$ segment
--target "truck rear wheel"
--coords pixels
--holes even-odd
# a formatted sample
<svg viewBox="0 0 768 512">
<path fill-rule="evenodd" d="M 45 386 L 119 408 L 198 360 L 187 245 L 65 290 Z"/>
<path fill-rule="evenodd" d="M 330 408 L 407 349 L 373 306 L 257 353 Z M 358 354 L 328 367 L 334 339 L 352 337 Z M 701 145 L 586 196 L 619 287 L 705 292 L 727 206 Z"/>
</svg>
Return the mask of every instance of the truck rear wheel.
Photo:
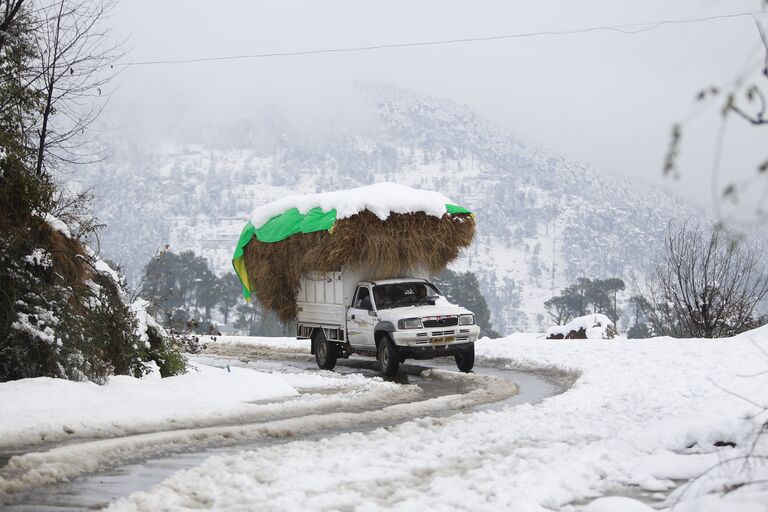
<svg viewBox="0 0 768 512">
<path fill-rule="evenodd" d="M 473 369 L 475 352 L 474 347 L 474 343 L 471 343 L 468 348 L 463 349 L 456 352 L 455 357 L 456 364 L 459 370 L 462 372 L 468 373 Z"/>
<path fill-rule="evenodd" d="M 391 377 L 397 374 L 400 362 L 400 357 L 394 344 L 394 343 L 389 336 L 383 336 L 381 337 L 377 351 L 377 358 L 380 369 L 386 377 Z"/>
<path fill-rule="evenodd" d="M 338 355 L 338 349 L 336 344 L 327 340 L 322 330 L 320 330 L 314 337 L 313 341 L 315 345 L 314 349 L 316 361 L 319 368 L 327 370 L 333 370 L 336 364 Z"/>
</svg>

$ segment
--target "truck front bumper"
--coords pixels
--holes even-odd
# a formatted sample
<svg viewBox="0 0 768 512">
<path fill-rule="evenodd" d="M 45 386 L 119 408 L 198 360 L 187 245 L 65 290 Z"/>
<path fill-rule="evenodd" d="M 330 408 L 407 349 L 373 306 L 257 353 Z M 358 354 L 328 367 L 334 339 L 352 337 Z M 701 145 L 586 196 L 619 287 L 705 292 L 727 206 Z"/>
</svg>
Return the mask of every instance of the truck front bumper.
<svg viewBox="0 0 768 512">
<path fill-rule="evenodd" d="M 433 329 L 419 329 L 396 331 L 391 333 L 393 340 L 398 347 L 421 348 L 449 347 L 455 345 L 462 345 L 475 342 L 479 338 L 480 328 L 476 325 L 470 325 L 468 326 L 458 326 L 444 327 Z"/>
<path fill-rule="evenodd" d="M 438 357 L 454 356 L 459 352 L 468 349 L 474 343 L 462 342 L 447 345 L 423 346 L 408 346 L 398 347 L 398 351 L 401 357 L 405 359 L 414 359 L 418 360 L 431 359 Z"/>
</svg>

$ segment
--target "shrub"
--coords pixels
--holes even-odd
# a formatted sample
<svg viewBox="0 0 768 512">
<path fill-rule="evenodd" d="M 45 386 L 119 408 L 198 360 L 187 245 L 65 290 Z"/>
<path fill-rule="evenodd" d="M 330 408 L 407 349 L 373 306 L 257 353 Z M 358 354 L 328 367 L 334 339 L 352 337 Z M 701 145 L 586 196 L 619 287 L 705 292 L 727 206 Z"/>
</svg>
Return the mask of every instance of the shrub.
<svg viewBox="0 0 768 512">
<path fill-rule="evenodd" d="M 160 331 L 155 334 L 154 348 L 139 320 L 140 310 L 129 304 L 124 285 L 118 274 L 102 261 L 83 243 L 68 232 L 68 227 L 50 215 L 45 219 L 35 216 L 25 228 L 18 228 L 0 236 L 0 313 L 0 381 L 43 376 L 102 382 L 111 374 L 122 374 L 140 377 L 150 370 L 149 361 L 160 360 L 161 374 L 168 375 L 183 372 L 186 366 L 180 354 L 180 347 Z"/>
</svg>

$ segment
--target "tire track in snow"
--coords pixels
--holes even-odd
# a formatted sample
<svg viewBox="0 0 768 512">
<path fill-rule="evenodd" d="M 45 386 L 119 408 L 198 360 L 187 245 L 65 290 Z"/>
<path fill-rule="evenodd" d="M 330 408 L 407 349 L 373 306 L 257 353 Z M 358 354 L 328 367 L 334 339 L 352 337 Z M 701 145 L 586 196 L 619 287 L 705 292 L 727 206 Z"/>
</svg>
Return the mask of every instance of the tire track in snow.
<svg viewBox="0 0 768 512">
<path fill-rule="evenodd" d="M 380 407 L 382 396 L 366 402 L 365 396 L 351 404 L 357 408 L 378 404 L 376 409 L 357 412 L 332 412 L 325 414 L 318 412 L 288 418 L 225 426 L 211 426 L 140 434 L 111 439 L 91 441 L 57 447 L 47 451 L 12 457 L 0 476 L 0 495 L 17 494 L 40 486 L 65 482 L 84 475 L 103 471 L 133 461 L 150 459 L 177 453 L 204 450 L 213 447 L 234 446 L 261 441 L 299 438 L 319 434 L 333 434 L 380 426 L 389 426 L 422 416 L 441 415 L 463 411 L 476 406 L 505 400 L 517 393 L 517 385 L 502 378 L 429 369 L 421 371 L 416 367 L 422 377 L 431 380 L 443 380 L 457 382 L 467 386 L 467 392 L 402 403 L 397 403 Z M 399 396 L 411 400 L 418 398 L 419 391 Z M 307 358 L 297 353 L 297 358 Z M 404 389 L 414 386 L 399 386 Z"/>
<path fill-rule="evenodd" d="M 253 409 L 218 413 L 214 416 L 207 415 L 173 418 L 162 423 L 150 422 L 125 426 L 115 424 L 86 426 L 78 425 L 75 432 L 69 431 L 47 432 L 43 435 L 31 433 L 31 437 L 39 439 L 39 442 L 20 445 L 0 443 L 0 449 L 17 453 L 43 450 L 76 443 L 170 430 L 179 430 L 203 427 L 233 425 L 280 419 L 308 414 L 335 411 L 360 407 L 376 407 L 409 400 L 417 400 L 422 393 L 416 386 L 392 387 L 378 385 L 359 385 L 354 384 L 339 388 L 299 389 L 301 396 L 293 398 L 267 401 L 255 404 Z M 0 451 L 0 463 L 5 462 Z"/>
</svg>

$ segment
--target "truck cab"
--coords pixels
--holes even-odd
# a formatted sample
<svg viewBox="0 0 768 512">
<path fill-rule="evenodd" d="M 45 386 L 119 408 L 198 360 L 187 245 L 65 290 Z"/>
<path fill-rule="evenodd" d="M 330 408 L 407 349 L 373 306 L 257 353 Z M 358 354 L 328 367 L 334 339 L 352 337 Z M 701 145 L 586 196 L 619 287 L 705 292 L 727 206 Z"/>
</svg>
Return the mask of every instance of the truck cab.
<svg viewBox="0 0 768 512">
<path fill-rule="evenodd" d="M 470 372 L 474 364 L 474 343 L 478 338 L 480 330 L 471 311 L 449 302 L 431 282 L 421 277 L 408 277 L 380 280 L 351 280 L 344 272 L 326 272 L 303 276 L 297 300 L 297 328 L 299 337 L 311 340 L 311 348 L 321 369 L 334 369 L 338 357 L 345 358 L 353 354 L 369 355 L 377 358 L 381 371 L 388 376 L 396 375 L 400 363 L 408 359 L 427 359 L 444 356 L 453 356 L 459 369 L 465 372 Z"/>
</svg>

